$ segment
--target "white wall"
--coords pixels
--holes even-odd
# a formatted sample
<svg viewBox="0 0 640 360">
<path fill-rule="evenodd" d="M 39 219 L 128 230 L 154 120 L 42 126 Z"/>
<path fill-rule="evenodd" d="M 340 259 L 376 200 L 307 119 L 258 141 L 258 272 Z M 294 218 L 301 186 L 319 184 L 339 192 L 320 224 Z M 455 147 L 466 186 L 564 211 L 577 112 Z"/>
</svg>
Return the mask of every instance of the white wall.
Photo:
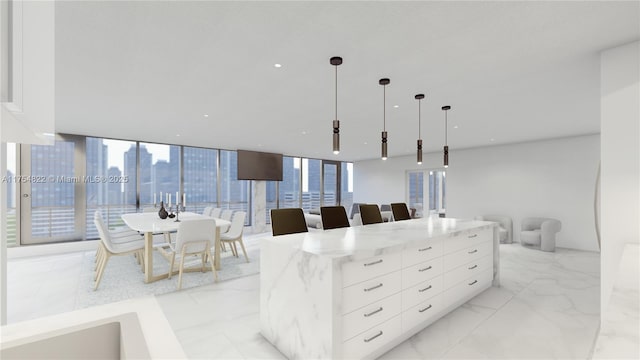
<svg viewBox="0 0 640 360">
<path fill-rule="evenodd" d="M 640 239 L 640 207 L 639 203 L 640 169 L 640 42 L 635 42 L 627 45 L 604 51 L 601 55 L 601 122 L 602 150 L 601 202 L 602 210 L 601 220 L 602 238 L 601 273 L 601 305 L 603 312 L 607 307 L 615 279 L 619 263 L 625 243 L 638 243 Z"/>
<path fill-rule="evenodd" d="M 450 150 L 450 163 L 446 178 L 447 195 L 446 211 L 448 217 L 469 218 L 484 214 L 505 214 L 514 220 L 514 240 L 518 241 L 520 219 L 525 217 L 536 216 L 557 218 L 562 221 L 563 229 L 558 235 L 557 246 L 585 250 L 598 251 L 594 220 L 593 203 L 597 170 L 600 154 L 599 135 L 582 136 L 461 150 Z M 405 170 L 420 168 L 412 155 L 399 158 L 391 158 L 384 162 L 376 159 L 354 163 L 354 200 L 358 202 L 388 203 L 398 201 L 405 201 Z M 441 153 L 427 155 L 423 168 L 439 168 L 441 164 Z"/>
</svg>

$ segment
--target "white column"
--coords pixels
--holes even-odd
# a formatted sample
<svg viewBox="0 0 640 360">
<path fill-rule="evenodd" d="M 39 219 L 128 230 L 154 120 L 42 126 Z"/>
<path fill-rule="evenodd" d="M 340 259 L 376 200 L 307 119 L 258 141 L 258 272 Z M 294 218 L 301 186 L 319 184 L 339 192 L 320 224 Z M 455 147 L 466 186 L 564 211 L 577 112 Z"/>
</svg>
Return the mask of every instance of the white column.
<svg viewBox="0 0 640 360">
<path fill-rule="evenodd" d="M 601 52 L 601 314 L 605 313 L 617 275 L 617 270 L 625 243 L 638 243 L 640 236 L 639 222 L 640 214 L 639 186 L 640 180 L 640 65 L 640 41 Z"/>
<path fill-rule="evenodd" d="M 266 224 L 266 182 L 253 180 L 252 183 L 252 192 L 253 196 L 252 203 L 252 229 L 253 233 L 259 233 L 268 231 Z"/>
</svg>

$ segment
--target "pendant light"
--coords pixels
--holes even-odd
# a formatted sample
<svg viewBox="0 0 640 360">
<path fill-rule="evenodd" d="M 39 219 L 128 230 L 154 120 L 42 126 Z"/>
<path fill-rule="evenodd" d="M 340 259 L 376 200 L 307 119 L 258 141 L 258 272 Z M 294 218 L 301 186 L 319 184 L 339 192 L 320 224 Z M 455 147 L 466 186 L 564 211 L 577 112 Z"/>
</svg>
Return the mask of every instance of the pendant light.
<svg viewBox="0 0 640 360">
<path fill-rule="evenodd" d="M 387 160 L 388 155 L 387 142 L 386 119 L 386 85 L 390 84 L 390 79 L 386 78 L 379 79 L 379 84 L 383 86 L 383 122 L 382 141 L 381 156 L 382 160 Z"/>
<path fill-rule="evenodd" d="M 451 108 L 451 106 L 446 105 L 448 106 L 443 106 L 442 109 L 445 113 L 445 143 L 443 151 L 444 151 L 444 168 L 448 168 L 448 154 L 447 135 L 447 123 L 448 125 L 447 113 Z"/>
<path fill-rule="evenodd" d="M 417 164 L 422 164 L 423 156 L 422 146 L 421 131 L 421 100 L 424 99 L 425 95 L 423 94 L 418 94 L 414 96 L 417 101 L 418 99 L 418 103 L 419 127 L 419 136 L 417 142 Z"/>
<path fill-rule="evenodd" d="M 340 126 L 337 114 L 337 85 L 338 81 L 337 72 L 337 67 L 342 64 L 343 60 L 341 57 L 332 57 L 329 63 L 335 67 L 335 117 L 333 121 L 333 153 L 337 155 L 340 151 L 340 133 L 339 135 L 340 130 L 339 128 Z"/>
</svg>

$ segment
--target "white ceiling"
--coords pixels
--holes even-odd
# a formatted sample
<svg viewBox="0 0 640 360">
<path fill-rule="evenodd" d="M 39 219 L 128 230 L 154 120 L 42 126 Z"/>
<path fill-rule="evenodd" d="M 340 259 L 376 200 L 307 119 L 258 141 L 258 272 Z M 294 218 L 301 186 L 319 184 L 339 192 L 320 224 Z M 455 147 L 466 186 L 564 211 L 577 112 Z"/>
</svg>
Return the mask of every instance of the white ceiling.
<svg viewBox="0 0 640 360">
<path fill-rule="evenodd" d="M 392 80 L 387 89 L 387 123 L 390 156 L 414 154 L 417 135 L 417 93 L 427 94 L 422 103 L 422 135 L 426 152 L 440 150 L 444 140 L 444 116 L 440 106 L 449 104 L 449 147 L 455 149 L 599 132 L 599 51 L 640 39 L 640 2 L 160 2 L 59 2 L 56 6 L 56 132 L 232 149 L 245 149 L 329 159 L 356 160 L 380 157 L 383 91 L 377 80 L 385 76 Z M 334 68 L 328 62 L 333 55 L 345 58 L 338 70 L 339 86 L 338 115 L 341 122 L 341 154 L 331 154 L 332 121 L 334 116 Z"/>
</svg>

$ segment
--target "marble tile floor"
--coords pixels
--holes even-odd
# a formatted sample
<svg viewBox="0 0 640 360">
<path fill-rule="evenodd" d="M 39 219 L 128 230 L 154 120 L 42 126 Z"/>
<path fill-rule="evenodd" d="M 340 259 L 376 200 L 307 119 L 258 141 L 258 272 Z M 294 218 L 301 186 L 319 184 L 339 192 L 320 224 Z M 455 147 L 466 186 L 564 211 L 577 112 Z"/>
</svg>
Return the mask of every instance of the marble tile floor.
<svg viewBox="0 0 640 360">
<path fill-rule="evenodd" d="M 518 244 L 501 245 L 501 287 L 489 289 L 411 338 L 383 355 L 382 359 L 590 359 L 599 326 L 600 272 L 600 253 L 560 249 L 552 254 L 522 247 Z M 280 359 L 285 358 L 259 334 L 259 274 L 227 282 L 200 287 L 158 296 L 157 299 L 188 356 L 193 359 Z"/>
</svg>

